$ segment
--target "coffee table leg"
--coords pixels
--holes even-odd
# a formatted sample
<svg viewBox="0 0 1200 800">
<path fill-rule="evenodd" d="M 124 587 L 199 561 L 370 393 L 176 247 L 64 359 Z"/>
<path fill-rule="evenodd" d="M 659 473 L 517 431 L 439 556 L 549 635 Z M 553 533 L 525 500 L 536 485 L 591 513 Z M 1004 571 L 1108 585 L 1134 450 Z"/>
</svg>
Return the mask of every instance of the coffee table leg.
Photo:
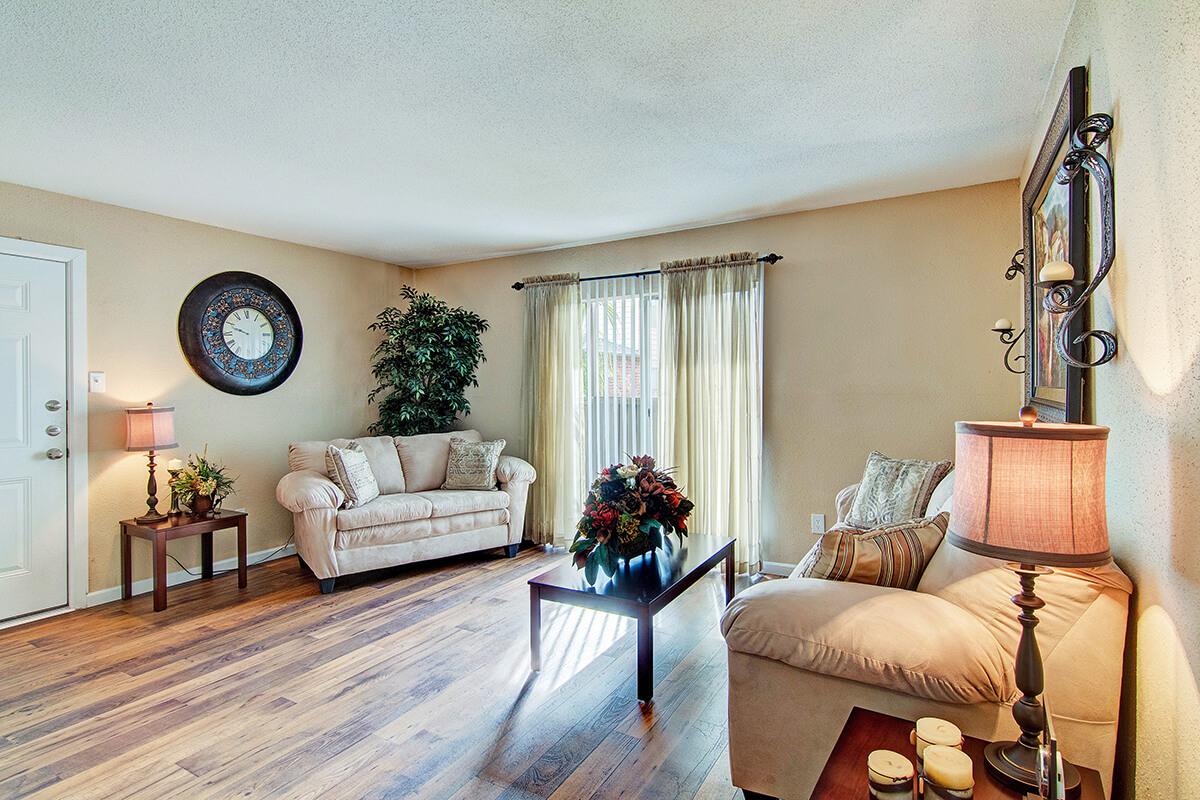
<svg viewBox="0 0 1200 800">
<path fill-rule="evenodd" d="M 530 585 L 530 654 L 531 670 L 536 672 L 541 670 L 541 627 L 540 602 L 540 592 L 538 587 Z"/>
<path fill-rule="evenodd" d="M 167 594 L 166 537 L 160 532 L 155 535 L 153 542 L 154 552 L 153 572 L 154 586 L 154 599 L 153 603 L 154 611 L 158 612 L 164 610 L 167 606 Z"/>
<path fill-rule="evenodd" d="M 247 551 L 246 528 L 246 518 L 243 516 L 238 519 L 237 530 L 238 562 L 238 584 L 239 588 L 247 588 Z"/>
<path fill-rule="evenodd" d="M 202 578 L 210 580 L 213 576 L 213 532 L 201 533 L 202 567 Z"/>
<path fill-rule="evenodd" d="M 731 546 L 728 551 L 724 562 L 725 580 L 725 590 L 726 604 L 732 601 L 735 591 L 735 570 L 734 551 Z"/>
<path fill-rule="evenodd" d="M 649 609 L 640 609 L 637 619 L 637 695 L 640 702 L 647 703 L 652 702 L 654 684 L 653 671 L 653 619 Z"/>
<path fill-rule="evenodd" d="M 132 595 L 131 558 L 131 537 L 122 525 L 121 530 L 122 585 L 122 599 L 129 599 Z"/>
</svg>

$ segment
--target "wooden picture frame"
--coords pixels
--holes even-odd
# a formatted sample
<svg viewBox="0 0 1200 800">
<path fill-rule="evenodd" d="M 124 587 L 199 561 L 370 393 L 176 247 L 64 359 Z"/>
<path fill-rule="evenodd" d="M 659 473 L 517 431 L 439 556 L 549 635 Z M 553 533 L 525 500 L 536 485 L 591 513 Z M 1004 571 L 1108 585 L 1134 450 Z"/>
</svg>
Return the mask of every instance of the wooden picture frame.
<svg viewBox="0 0 1200 800">
<path fill-rule="evenodd" d="M 1071 145 L 1071 135 L 1086 115 L 1087 93 L 1086 67 L 1080 66 L 1070 70 L 1059 98 L 1049 127 L 1022 193 L 1022 222 L 1025 259 L 1025 293 L 1026 359 L 1025 402 L 1038 410 L 1039 420 L 1078 423 L 1085 419 L 1083 370 L 1065 364 L 1055 349 L 1057 326 L 1062 324 L 1062 315 L 1050 315 L 1041 305 L 1046 290 L 1036 286 L 1039 270 L 1049 259 L 1068 261 L 1074 268 L 1076 281 L 1086 281 L 1089 273 L 1087 176 L 1081 171 L 1066 185 L 1056 184 L 1055 175 Z M 1072 319 L 1070 335 L 1072 339 L 1087 329 L 1086 312 Z M 1072 355 L 1080 358 L 1082 349 L 1077 346 Z"/>
</svg>

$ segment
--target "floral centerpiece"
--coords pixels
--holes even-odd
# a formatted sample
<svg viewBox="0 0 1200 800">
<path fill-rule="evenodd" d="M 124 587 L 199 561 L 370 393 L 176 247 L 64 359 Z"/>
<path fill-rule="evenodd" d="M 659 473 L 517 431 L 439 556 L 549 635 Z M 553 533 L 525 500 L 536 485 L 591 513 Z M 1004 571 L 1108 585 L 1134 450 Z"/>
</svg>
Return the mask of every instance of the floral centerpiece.
<svg viewBox="0 0 1200 800">
<path fill-rule="evenodd" d="M 188 506 L 194 514 L 204 515 L 219 508 L 222 501 L 234 491 L 234 483 L 236 479 L 229 476 L 225 467 L 209 459 L 206 446 L 203 454 L 189 456 L 186 466 L 174 473 L 169 486 L 181 502 Z"/>
<path fill-rule="evenodd" d="M 591 486 L 570 552 L 574 554 L 574 565 L 584 569 L 588 583 L 594 582 L 600 569 L 611 577 L 619 566 L 619 559 L 629 560 L 663 545 L 663 533 L 677 532 L 681 537 L 687 534 L 687 519 L 694 505 L 677 486 L 667 470 L 657 469 L 651 455 L 632 457 L 630 465 L 618 464 L 605 468 Z"/>
</svg>

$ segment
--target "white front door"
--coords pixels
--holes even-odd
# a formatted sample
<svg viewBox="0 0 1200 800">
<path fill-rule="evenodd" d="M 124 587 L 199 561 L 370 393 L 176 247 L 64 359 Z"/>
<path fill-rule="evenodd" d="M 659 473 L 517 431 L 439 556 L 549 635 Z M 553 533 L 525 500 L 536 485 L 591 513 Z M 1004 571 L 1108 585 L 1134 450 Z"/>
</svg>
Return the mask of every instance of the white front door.
<svg viewBox="0 0 1200 800">
<path fill-rule="evenodd" d="M 66 266 L 63 262 L 0 253 L 0 620 L 68 605 L 67 423 L 67 301 Z"/>
</svg>

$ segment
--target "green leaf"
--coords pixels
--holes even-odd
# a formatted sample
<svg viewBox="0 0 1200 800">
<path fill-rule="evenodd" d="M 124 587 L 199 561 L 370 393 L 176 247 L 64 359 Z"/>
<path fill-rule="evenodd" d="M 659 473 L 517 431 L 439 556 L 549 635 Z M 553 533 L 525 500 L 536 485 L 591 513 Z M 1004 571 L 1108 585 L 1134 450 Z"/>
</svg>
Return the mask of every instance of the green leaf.
<svg viewBox="0 0 1200 800">
<path fill-rule="evenodd" d="M 596 582 L 598 567 L 598 561 L 596 557 L 595 550 L 589 556 L 585 565 L 585 579 L 590 585 Z"/>
</svg>

